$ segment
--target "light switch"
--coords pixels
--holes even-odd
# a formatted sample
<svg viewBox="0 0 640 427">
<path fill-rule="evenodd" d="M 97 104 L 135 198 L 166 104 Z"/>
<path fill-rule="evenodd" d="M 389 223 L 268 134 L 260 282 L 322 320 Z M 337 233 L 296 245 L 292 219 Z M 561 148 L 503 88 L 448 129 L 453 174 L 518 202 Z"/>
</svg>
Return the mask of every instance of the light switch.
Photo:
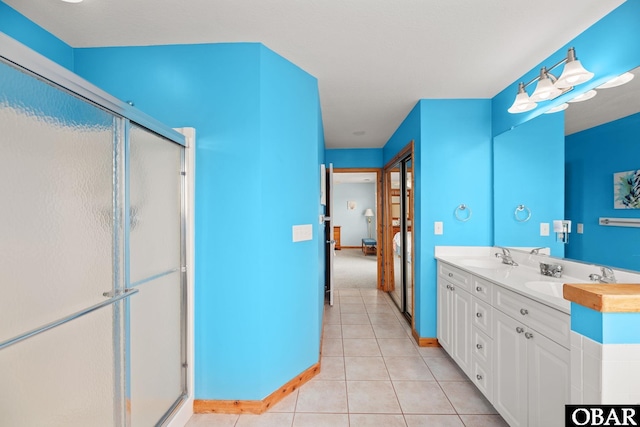
<svg viewBox="0 0 640 427">
<path fill-rule="evenodd" d="M 577 226 L 577 233 L 579 234 L 583 234 L 583 225 L 582 223 L 578 223 Z"/>
<path fill-rule="evenodd" d="M 434 234 L 437 235 L 443 235 L 443 222 L 441 221 L 437 221 L 435 222 L 434 223 Z"/>
<path fill-rule="evenodd" d="M 298 242 L 303 241 L 312 240 L 312 224 L 306 224 L 304 225 L 294 225 L 292 228 L 292 232 L 293 242 Z"/>
<path fill-rule="evenodd" d="M 550 224 L 548 223 L 540 223 L 540 236 L 549 236 L 550 230 Z"/>
</svg>

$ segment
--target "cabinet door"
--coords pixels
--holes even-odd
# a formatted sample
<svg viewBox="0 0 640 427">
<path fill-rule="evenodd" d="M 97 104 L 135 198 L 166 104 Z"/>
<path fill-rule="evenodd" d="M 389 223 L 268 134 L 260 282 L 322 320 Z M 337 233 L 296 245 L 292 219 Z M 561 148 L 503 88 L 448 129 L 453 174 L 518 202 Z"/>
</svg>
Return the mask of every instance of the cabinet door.
<svg viewBox="0 0 640 427">
<path fill-rule="evenodd" d="M 453 293 L 450 289 L 452 285 L 445 280 L 439 278 L 438 283 L 438 293 L 437 297 L 438 301 L 437 310 L 437 337 L 440 344 L 450 355 L 452 352 L 451 344 L 452 330 L 452 305 Z"/>
<path fill-rule="evenodd" d="M 472 322 L 471 318 L 472 308 L 472 297 L 470 293 L 464 291 L 454 287 L 453 293 L 452 334 L 452 344 L 453 350 L 452 357 L 466 374 L 470 376 L 471 368 L 471 346 L 472 342 L 471 331 Z"/>
<path fill-rule="evenodd" d="M 562 425 L 564 418 L 565 404 L 570 402 L 570 351 L 549 339 L 532 330 L 527 330 L 528 360 L 529 427 L 543 427 L 557 425 Z"/>
<path fill-rule="evenodd" d="M 524 335 L 524 326 L 512 318 L 497 310 L 493 312 L 493 347 L 494 351 L 493 364 L 493 405 L 511 427 L 527 427 L 527 340 Z"/>
</svg>

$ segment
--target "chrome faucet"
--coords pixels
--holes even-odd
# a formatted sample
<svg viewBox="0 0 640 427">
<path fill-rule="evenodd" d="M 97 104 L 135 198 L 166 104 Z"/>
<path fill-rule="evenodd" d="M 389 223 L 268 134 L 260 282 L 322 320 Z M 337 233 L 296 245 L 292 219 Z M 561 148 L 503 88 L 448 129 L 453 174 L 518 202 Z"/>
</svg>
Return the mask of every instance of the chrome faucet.
<svg viewBox="0 0 640 427">
<path fill-rule="evenodd" d="M 612 269 L 608 267 L 600 267 L 602 274 L 590 274 L 588 278 L 592 281 L 603 283 L 616 283 L 616 279 L 614 273 Z"/>
<path fill-rule="evenodd" d="M 559 264 L 554 264 L 542 263 L 543 262 L 539 263 L 540 269 L 541 274 L 547 276 L 558 278 L 560 278 L 562 275 L 563 270 L 563 266 Z"/>
<path fill-rule="evenodd" d="M 498 253 L 495 254 L 496 257 L 502 259 L 502 263 L 505 264 L 513 266 L 518 266 L 518 264 L 513 260 L 511 255 L 509 249 L 502 247 L 499 248 L 502 250 L 502 254 Z"/>
<path fill-rule="evenodd" d="M 545 247 L 537 247 L 539 248 L 535 248 L 530 251 L 530 254 L 533 254 L 538 255 L 540 250 L 545 249 L 547 248 Z"/>
</svg>

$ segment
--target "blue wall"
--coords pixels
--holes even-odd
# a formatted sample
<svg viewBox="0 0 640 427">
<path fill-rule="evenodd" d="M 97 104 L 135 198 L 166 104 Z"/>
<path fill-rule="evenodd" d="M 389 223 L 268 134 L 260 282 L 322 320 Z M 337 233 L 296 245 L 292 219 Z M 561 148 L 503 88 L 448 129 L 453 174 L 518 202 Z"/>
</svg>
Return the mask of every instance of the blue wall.
<svg viewBox="0 0 640 427">
<path fill-rule="evenodd" d="M 487 99 L 462 99 L 458 100 L 420 100 L 383 148 L 385 164 L 411 141 L 414 140 L 415 178 L 416 189 L 414 203 L 416 220 L 414 229 L 415 249 L 415 327 L 420 337 L 436 337 L 436 264 L 433 257 L 435 245 L 491 245 L 493 240 L 492 215 L 492 173 L 491 102 Z M 454 210 L 461 202 L 472 208 L 472 219 L 467 222 L 461 222 L 455 219 Z M 445 234 L 436 236 L 432 233 L 434 221 L 443 221 Z"/>
<path fill-rule="evenodd" d="M 334 168 L 382 168 L 383 166 L 382 149 L 376 149 L 370 148 L 368 149 L 327 149 L 325 152 L 325 158 L 326 164 L 333 163 Z"/>
<path fill-rule="evenodd" d="M 492 120 L 493 134 L 498 135 L 541 114 L 549 108 L 563 103 L 577 94 L 584 92 L 603 83 L 616 76 L 636 67 L 640 64 L 640 18 L 640 0 L 627 0 L 626 2 L 586 30 L 509 86 L 492 99 Z M 510 114 L 507 110 L 514 101 L 519 82 L 528 82 L 537 76 L 542 66 L 550 66 L 565 58 L 569 47 L 575 47 L 577 55 L 584 67 L 595 74 L 594 78 L 586 84 L 577 86 L 574 90 L 549 102 L 539 103 L 537 108 L 529 112 L 518 114 Z M 530 95 L 536 85 L 531 85 L 527 90 Z"/>
<path fill-rule="evenodd" d="M 377 216 L 376 211 L 376 183 L 334 183 L 334 188 L 333 198 L 334 206 L 333 211 L 334 225 L 341 226 L 341 246 L 361 246 L 361 238 L 368 238 L 368 224 L 364 213 L 367 208 L 371 208 L 376 216 L 372 218 L 371 227 L 371 237 L 376 239 L 376 220 Z M 352 201 L 356 202 L 357 207 L 353 210 L 347 210 L 347 201 Z"/>
<path fill-rule="evenodd" d="M 564 113 L 555 113 L 541 116 L 494 138 L 494 227 L 495 233 L 494 244 L 501 246 L 550 247 L 553 256 L 564 257 L 564 244 L 558 243 L 553 228 L 553 220 L 565 220 L 564 205 Z M 531 217 L 527 222 L 517 222 L 515 214 L 516 207 L 522 204 L 531 211 Z M 550 236 L 540 236 L 540 223 L 548 223 L 550 227 Z M 525 209 L 517 214 L 521 220 L 526 218 L 527 214 Z M 571 236 L 576 232 L 573 224 Z"/>
<path fill-rule="evenodd" d="M 4 3 L 0 1 L 0 31 L 18 41 L 51 60 L 68 69 L 73 69 L 73 54 L 74 50 L 67 44 L 50 33 L 26 18 Z"/>
<path fill-rule="evenodd" d="M 598 225 L 599 217 L 611 217 L 640 218 L 640 211 L 632 209 L 613 209 L 613 173 L 640 169 L 640 113 L 634 115 L 567 136 L 566 141 L 566 210 L 567 218 L 584 225 L 584 234 L 572 234 L 566 253 L 567 257 L 605 265 L 635 270 L 640 270 L 640 228 L 624 227 L 607 227 Z"/>
</svg>

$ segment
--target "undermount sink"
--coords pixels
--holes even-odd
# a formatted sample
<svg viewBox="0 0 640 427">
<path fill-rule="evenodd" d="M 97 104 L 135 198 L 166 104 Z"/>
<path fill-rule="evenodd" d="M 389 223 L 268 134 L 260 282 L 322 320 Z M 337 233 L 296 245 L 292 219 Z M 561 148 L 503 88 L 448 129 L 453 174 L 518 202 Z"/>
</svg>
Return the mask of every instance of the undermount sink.
<svg viewBox="0 0 640 427">
<path fill-rule="evenodd" d="M 499 259 L 495 258 L 470 258 L 461 260 L 459 263 L 464 266 L 475 268 L 494 269 L 498 269 L 507 268 L 510 266 L 502 263 Z"/>
<path fill-rule="evenodd" d="M 529 281 L 525 282 L 525 286 L 530 289 L 548 295 L 559 298 L 563 298 L 563 282 L 545 281 Z"/>
</svg>

